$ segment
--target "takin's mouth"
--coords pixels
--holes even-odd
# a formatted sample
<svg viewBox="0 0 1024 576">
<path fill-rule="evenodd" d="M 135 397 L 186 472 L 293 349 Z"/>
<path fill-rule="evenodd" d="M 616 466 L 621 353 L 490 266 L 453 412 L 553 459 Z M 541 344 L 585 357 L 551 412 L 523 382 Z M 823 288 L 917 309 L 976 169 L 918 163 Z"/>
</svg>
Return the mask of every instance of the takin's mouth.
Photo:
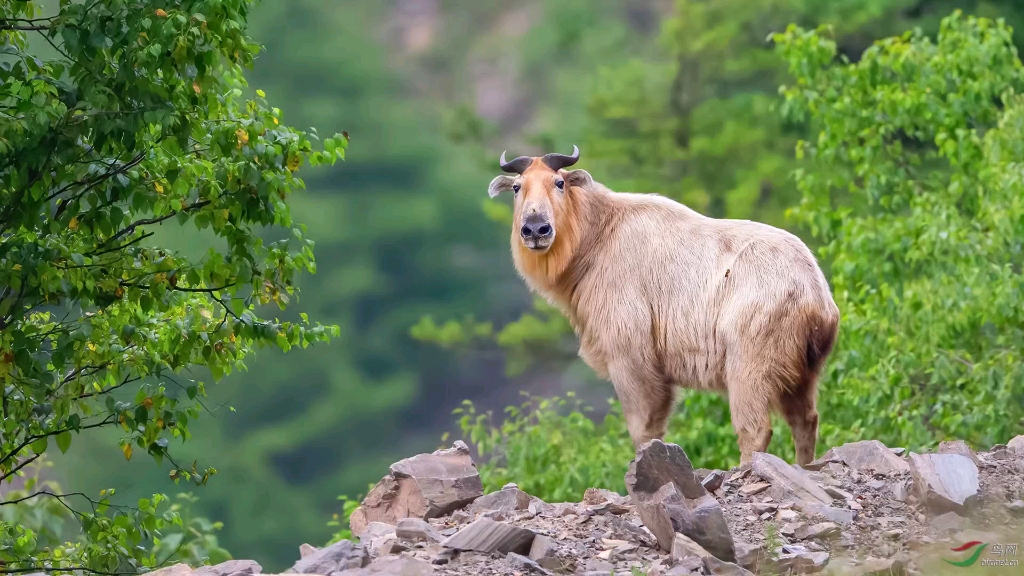
<svg viewBox="0 0 1024 576">
<path fill-rule="evenodd" d="M 548 251 L 550 248 L 553 240 L 549 238 L 544 239 L 523 239 L 523 245 L 527 248 L 534 252 L 541 253 Z"/>
</svg>

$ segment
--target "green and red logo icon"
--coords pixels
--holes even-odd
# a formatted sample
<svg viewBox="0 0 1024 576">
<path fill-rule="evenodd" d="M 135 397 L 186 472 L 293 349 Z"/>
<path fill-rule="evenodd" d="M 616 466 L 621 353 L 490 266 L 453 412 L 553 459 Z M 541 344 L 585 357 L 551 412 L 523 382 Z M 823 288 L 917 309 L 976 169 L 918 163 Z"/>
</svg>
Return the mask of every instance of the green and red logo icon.
<svg viewBox="0 0 1024 576">
<path fill-rule="evenodd" d="M 978 541 L 970 541 L 958 547 L 950 549 L 955 552 L 962 552 L 974 548 L 974 550 L 969 557 L 959 561 L 954 561 L 946 559 L 942 559 L 946 562 L 952 565 L 960 567 L 967 567 L 973 565 L 978 559 L 988 544 Z"/>
</svg>

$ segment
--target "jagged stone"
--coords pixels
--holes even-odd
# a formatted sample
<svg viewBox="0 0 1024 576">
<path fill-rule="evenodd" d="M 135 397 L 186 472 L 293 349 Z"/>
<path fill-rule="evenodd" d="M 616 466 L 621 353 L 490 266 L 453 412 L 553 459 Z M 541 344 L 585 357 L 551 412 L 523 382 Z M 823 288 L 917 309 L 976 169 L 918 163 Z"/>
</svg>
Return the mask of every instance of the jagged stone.
<svg viewBox="0 0 1024 576">
<path fill-rule="evenodd" d="M 535 535 L 533 531 L 509 525 L 486 518 L 480 518 L 444 540 L 441 544 L 448 548 L 463 550 L 471 550 L 484 553 L 499 552 L 505 554 L 512 552 L 520 554 L 528 554 Z"/>
<path fill-rule="evenodd" d="M 261 565 L 252 560 L 230 560 L 215 565 L 198 567 L 193 573 L 193 576 L 226 576 L 233 575 L 240 576 L 258 574 L 262 571 Z"/>
<path fill-rule="evenodd" d="M 665 576 L 679 576 L 700 575 L 704 575 L 704 559 L 697 556 L 689 556 L 682 559 L 665 573 Z M 607 576 L 607 573 L 600 576 Z"/>
<path fill-rule="evenodd" d="M 738 540 L 735 543 L 736 563 L 740 566 L 752 572 L 758 572 L 760 566 L 766 557 L 763 546 L 758 544 L 753 544 Z"/>
<path fill-rule="evenodd" d="M 432 576 L 435 572 L 435 567 L 429 562 L 409 556 L 383 556 L 363 568 L 348 569 L 330 574 L 330 576 L 369 576 L 373 575 L 386 576 Z"/>
<path fill-rule="evenodd" d="M 806 471 L 793 467 L 778 457 L 768 453 L 756 452 L 752 455 L 751 466 L 752 472 L 771 484 L 769 493 L 776 501 L 784 501 L 791 500 L 813 502 L 825 505 L 831 504 L 832 497 L 816 484 Z"/>
<path fill-rule="evenodd" d="M 389 472 L 369 493 L 349 519 L 352 533 L 359 536 L 370 522 L 378 521 L 396 524 L 399 519 L 410 517 L 425 519 L 439 517 L 464 507 L 483 495 L 483 489 L 479 474 L 470 456 L 468 447 L 463 441 L 456 441 L 452 448 L 414 456 L 400 461 L 392 465 Z"/>
<path fill-rule="evenodd" d="M 870 473 L 889 474 L 907 472 L 909 468 L 907 462 L 879 441 L 875 440 L 867 440 L 845 444 L 829 449 L 821 459 L 832 459 L 841 461 L 852 469 L 864 473 Z"/>
<path fill-rule="evenodd" d="M 806 547 L 793 545 L 785 545 L 774 563 L 779 573 L 808 574 L 823 571 L 829 562 L 829 554 L 825 552 L 810 552 Z"/>
<path fill-rule="evenodd" d="M 741 495 L 747 496 L 751 496 L 759 494 L 765 491 L 771 487 L 770 483 L 753 483 L 742 486 L 738 491 Z"/>
<path fill-rule="evenodd" d="M 189 565 L 182 563 L 172 565 L 147 573 L 147 576 L 189 576 L 194 572 Z"/>
<path fill-rule="evenodd" d="M 910 453 L 911 470 L 913 475 L 915 492 L 920 501 L 933 513 L 954 512 L 962 514 L 975 503 L 979 489 L 978 467 L 969 458 L 956 454 L 918 454 Z"/>
<path fill-rule="evenodd" d="M 796 537 L 801 540 L 820 539 L 830 538 L 840 536 L 841 530 L 837 524 L 829 522 L 824 522 L 807 526 L 803 526 L 797 529 L 795 533 Z"/>
<path fill-rule="evenodd" d="M 982 464 L 976 453 L 964 440 L 954 440 L 952 441 L 944 441 L 939 444 L 937 452 L 941 454 L 958 454 L 972 460 L 977 465 Z"/>
<path fill-rule="evenodd" d="M 704 568 L 713 576 L 754 576 L 753 573 L 736 564 L 722 561 L 712 556 L 703 557 Z"/>
<path fill-rule="evenodd" d="M 936 532 L 952 532 L 960 530 L 963 526 L 965 520 L 960 516 L 953 512 L 946 512 L 932 519 L 930 525 Z"/>
<path fill-rule="evenodd" d="M 369 562 L 369 557 L 363 545 L 354 543 L 348 540 L 341 540 L 333 544 L 325 547 L 296 562 L 286 573 L 329 575 L 333 572 L 354 568 L 360 568 L 366 566 Z"/>
<path fill-rule="evenodd" d="M 1007 441 L 1006 447 L 1009 451 L 1013 452 L 1020 456 L 1024 456 L 1024 434 L 1016 436 L 1008 442 Z"/>
<path fill-rule="evenodd" d="M 537 534 L 533 539 L 529 550 L 528 557 L 535 561 L 554 556 L 556 551 L 556 546 L 553 540 L 549 536 Z"/>
<path fill-rule="evenodd" d="M 377 556 L 383 556 L 397 554 L 409 550 L 409 547 L 402 543 L 396 538 L 386 538 L 382 544 L 378 547 L 375 550 Z"/>
<path fill-rule="evenodd" d="M 845 500 L 851 500 L 855 497 L 851 493 L 833 486 L 826 486 L 822 489 L 831 496 L 836 499 Z"/>
<path fill-rule="evenodd" d="M 513 552 L 509 552 L 506 557 L 506 561 L 513 570 L 523 572 L 532 572 L 547 575 L 552 574 L 533 560 L 525 556 Z"/>
<path fill-rule="evenodd" d="M 661 548 L 667 551 L 671 550 L 675 533 L 682 533 L 720 559 L 731 562 L 735 559 L 733 540 L 720 505 L 716 499 L 708 494 L 695 475 L 691 464 L 682 448 L 656 439 L 648 442 L 638 448 L 636 456 L 630 463 L 625 482 L 634 506 L 645 526 L 655 535 Z"/>
<path fill-rule="evenodd" d="M 676 533 L 673 540 L 670 551 L 670 560 L 673 566 L 679 563 L 685 558 L 689 556 L 696 556 L 702 559 L 707 556 L 711 556 L 710 552 L 684 534 Z"/>
<path fill-rule="evenodd" d="M 808 515 L 816 515 L 829 521 L 844 525 L 848 525 L 852 524 L 856 517 L 855 511 L 828 506 L 813 502 L 798 502 L 795 506 L 801 512 Z"/>
<path fill-rule="evenodd" d="M 496 511 L 509 512 L 529 509 L 531 501 L 531 496 L 514 485 L 503 487 L 501 490 L 484 495 L 474 501 L 466 510 L 471 514 L 480 513 L 493 510 Z"/>
<path fill-rule="evenodd" d="M 405 540 L 416 541 L 427 541 L 440 542 L 445 539 L 438 530 L 422 519 L 414 518 L 404 518 L 398 521 L 395 531 L 397 537 Z"/>
<path fill-rule="evenodd" d="M 701 483 L 706 490 L 710 492 L 713 492 L 719 489 L 723 484 L 725 477 L 725 473 L 720 470 L 714 470 L 705 476 Z"/>
<path fill-rule="evenodd" d="M 299 550 L 300 554 L 300 558 L 304 558 L 320 549 L 306 543 L 300 544 Z"/>
<path fill-rule="evenodd" d="M 873 558 L 869 558 L 856 568 L 853 573 L 859 576 L 905 576 L 907 573 L 907 561 L 901 557 L 893 557 L 885 559 Z"/>
</svg>

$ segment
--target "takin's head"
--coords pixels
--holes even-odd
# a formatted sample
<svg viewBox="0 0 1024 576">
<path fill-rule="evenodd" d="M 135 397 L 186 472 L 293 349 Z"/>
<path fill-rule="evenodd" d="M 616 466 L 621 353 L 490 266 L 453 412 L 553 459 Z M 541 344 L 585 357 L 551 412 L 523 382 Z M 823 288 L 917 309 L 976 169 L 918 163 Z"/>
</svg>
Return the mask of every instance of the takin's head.
<svg viewBox="0 0 1024 576">
<path fill-rule="evenodd" d="M 488 194 L 492 198 L 504 191 L 512 191 L 514 195 L 513 240 L 517 237 L 523 246 L 536 253 L 544 253 L 552 247 L 560 226 L 569 227 L 572 214 L 573 199 L 570 192 L 573 187 L 581 186 L 592 180 L 585 170 L 565 170 L 579 160 L 579 150 L 574 144 L 572 156 L 552 153 L 539 157 L 521 156 L 506 162 L 504 151 L 499 161 L 501 170 L 517 176 L 500 175 L 494 178 L 489 185 Z"/>
</svg>

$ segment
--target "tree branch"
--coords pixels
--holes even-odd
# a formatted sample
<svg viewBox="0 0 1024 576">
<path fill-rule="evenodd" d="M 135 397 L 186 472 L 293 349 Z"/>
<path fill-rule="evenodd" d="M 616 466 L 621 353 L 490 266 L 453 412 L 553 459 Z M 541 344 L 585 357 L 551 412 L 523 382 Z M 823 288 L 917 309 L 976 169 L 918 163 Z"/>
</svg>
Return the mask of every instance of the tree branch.
<svg viewBox="0 0 1024 576">
<path fill-rule="evenodd" d="M 120 238 L 130 234 L 139 226 L 160 223 L 177 215 L 178 212 L 187 212 L 201 208 L 211 203 L 211 200 L 202 200 L 183 207 L 179 210 L 173 211 L 167 215 L 155 218 L 141 219 L 134 222 L 119 232 L 109 238 L 100 244 L 101 247 Z"/>
</svg>

